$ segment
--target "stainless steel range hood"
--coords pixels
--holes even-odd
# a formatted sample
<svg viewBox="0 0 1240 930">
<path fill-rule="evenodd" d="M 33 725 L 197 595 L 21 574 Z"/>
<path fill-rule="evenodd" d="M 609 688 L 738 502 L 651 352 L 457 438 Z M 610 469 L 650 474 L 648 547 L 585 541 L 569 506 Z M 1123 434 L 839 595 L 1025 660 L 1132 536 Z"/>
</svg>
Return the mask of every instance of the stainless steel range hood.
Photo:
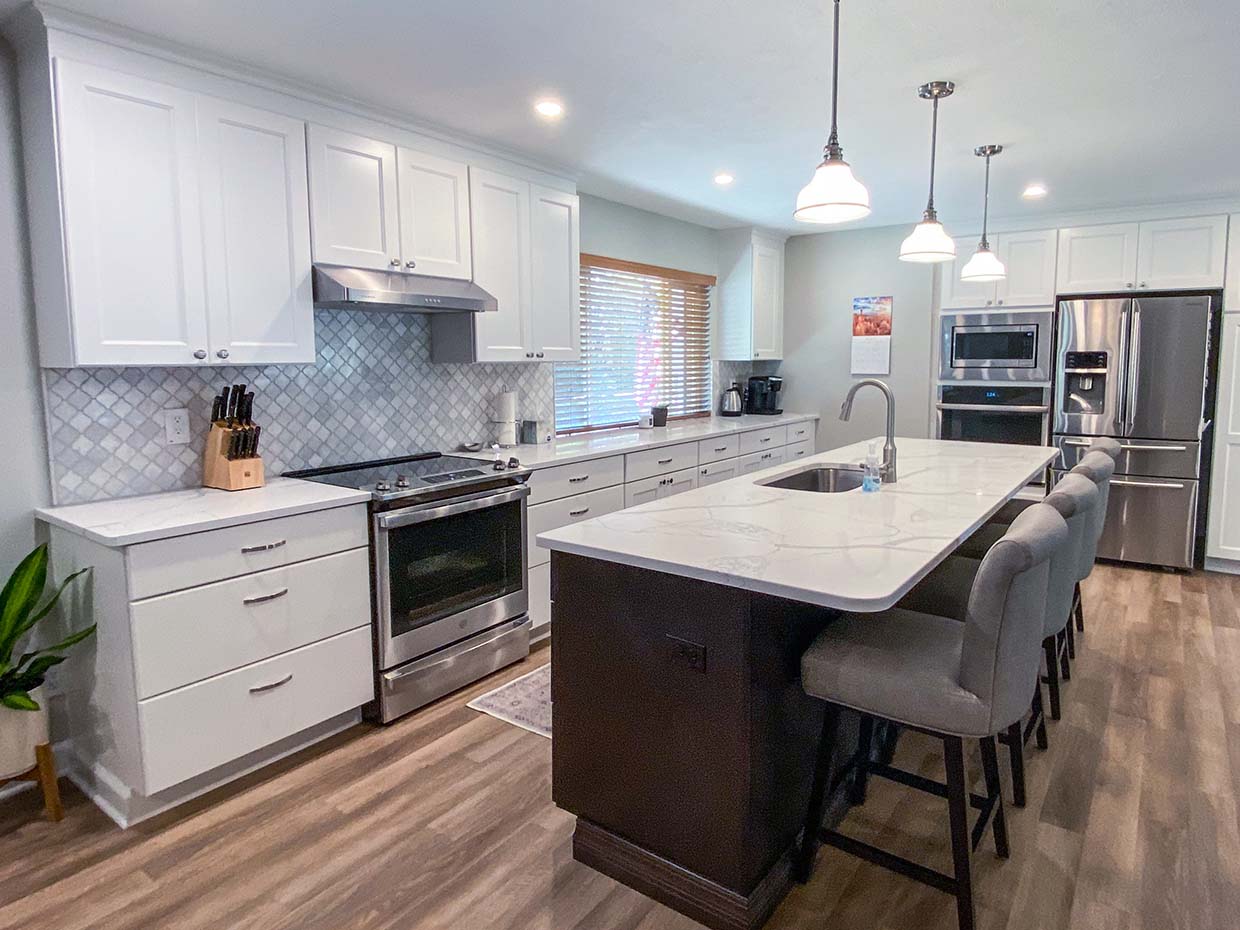
<svg viewBox="0 0 1240 930">
<path fill-rule="evenodd" d="M 384 310 L 422 313 L 495 311 L 499 308 L 496 299 L 481 287 L 469 281 L 390 271 L 381 271 L 315 263 L 313 267 L 313 293 L 315 306 L 320 308 Z"/>
</svg>

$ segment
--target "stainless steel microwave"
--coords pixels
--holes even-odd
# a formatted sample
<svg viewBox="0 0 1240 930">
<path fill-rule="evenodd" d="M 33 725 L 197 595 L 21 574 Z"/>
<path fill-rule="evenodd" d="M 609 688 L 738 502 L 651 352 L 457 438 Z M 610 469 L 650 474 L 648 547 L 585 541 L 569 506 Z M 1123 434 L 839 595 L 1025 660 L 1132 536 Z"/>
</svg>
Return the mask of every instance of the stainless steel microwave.
<svg viewBox="0 0 1240 930">
<path fill-rule="evenodd" d="M 940 380 L 1019 381 L 1048 382 L 1051 378 L 1051 350 L 1054 313 L 1049 309 L 999 313 L 987 312 L 942 314 L 941 320 Z"/>
</svg>

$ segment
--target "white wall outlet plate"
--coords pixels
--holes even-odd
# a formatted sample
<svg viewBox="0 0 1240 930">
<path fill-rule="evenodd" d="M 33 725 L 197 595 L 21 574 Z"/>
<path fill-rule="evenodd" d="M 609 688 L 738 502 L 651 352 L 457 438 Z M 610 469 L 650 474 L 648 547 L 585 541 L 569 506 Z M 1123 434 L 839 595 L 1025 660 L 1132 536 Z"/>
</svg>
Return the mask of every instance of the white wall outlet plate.
<svg viewBox="0 0 1240 930">
<path fill-rule="evenodd" d="M 184 408 L 163 410 L 166 441 L 167 445 L 186 444 L 190 443 L 189 411 Z"/>
</svg>

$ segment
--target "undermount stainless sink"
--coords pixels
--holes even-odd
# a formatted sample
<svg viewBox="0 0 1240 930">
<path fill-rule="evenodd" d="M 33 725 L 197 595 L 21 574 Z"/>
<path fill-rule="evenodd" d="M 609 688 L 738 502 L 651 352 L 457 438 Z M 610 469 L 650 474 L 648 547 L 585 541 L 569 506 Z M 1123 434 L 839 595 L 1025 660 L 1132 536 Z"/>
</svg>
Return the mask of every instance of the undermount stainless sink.
<svg viewBox="0 0 1240 930">
<path fill-rule="evenodd" d="M 838 464 L 815 465 L 771 480 L 760 482 L 763 486 L 820 493 L 837 493 L 851 490 L 861 487 L 863 479 L 863 470 L 859 466 Z"/>
</svg>

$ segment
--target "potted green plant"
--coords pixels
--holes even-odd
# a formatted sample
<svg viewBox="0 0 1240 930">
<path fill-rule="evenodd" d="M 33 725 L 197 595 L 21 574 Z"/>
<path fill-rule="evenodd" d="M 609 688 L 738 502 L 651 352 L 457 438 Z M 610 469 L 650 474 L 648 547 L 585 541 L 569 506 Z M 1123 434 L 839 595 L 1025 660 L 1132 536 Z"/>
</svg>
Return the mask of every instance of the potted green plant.
<svg viewBox="0 0 1240 930">
<path fill-rule="evenodd" d="M 71 574 L 48 598 L 44 598 L 48 565 L 47 545 L 40 545 L 20 562 L 0 592 L 0 779 L 22 773 L 34 766 L 35 746 L 49 742 L 48 716 L 42 688 L 48 670 L 66 659 L 65 651 L 95 633 L 96 625 L 75 633 L 55 644 L 44 648 L 27 647 L 28 651 L 18 652 L 18 646 L 52 610 L 65 588 L 88 568 Z"/>
</svg>

